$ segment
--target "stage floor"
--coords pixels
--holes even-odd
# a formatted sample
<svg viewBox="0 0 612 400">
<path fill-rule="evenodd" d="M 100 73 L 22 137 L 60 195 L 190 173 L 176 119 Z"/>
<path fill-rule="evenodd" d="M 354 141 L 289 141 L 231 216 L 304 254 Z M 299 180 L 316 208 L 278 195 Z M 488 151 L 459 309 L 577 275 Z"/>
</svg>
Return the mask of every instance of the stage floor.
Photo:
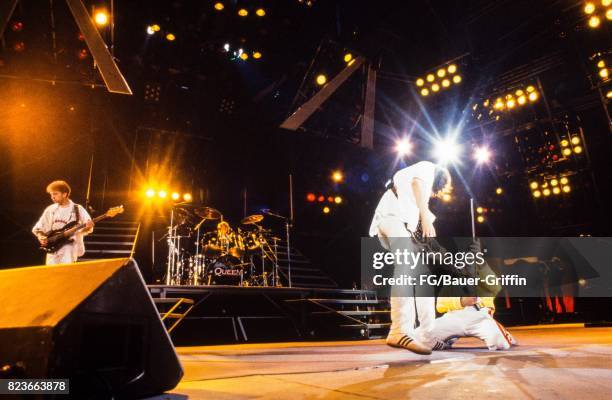
<svg viewBox="0 0 612 400">
<path fill-rule="evenodd" d="M 400 398 L 423 399 L 530 399 L 585 398 L 591 400 L 612 398 L 612 328 L 584 328 L 578 324 L 509 328 L 521 345 L 505 352 L 489 352 L 477 339 L 465 338 L 458 341 L 453 350 L 435 352 L 430 356 L 418 356 L 407 351 L 386 346 L 382 340 L 361 341 L 252 344 L 198 347 L 183 347 L 177 349 L 185 370 L 185 377 L 173 391 L 156 399 L 392 399 Z"/>
</svg>

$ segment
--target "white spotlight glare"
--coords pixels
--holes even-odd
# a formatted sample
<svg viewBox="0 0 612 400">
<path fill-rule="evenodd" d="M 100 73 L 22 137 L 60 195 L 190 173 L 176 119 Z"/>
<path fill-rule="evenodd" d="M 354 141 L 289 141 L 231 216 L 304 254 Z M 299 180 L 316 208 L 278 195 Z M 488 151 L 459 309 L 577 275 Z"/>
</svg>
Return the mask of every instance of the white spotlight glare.
<svg viewBox="0 0 612 400">
<path fill-rule="evenodd" d="M 474 158 L 477 162 L 479 164 L 487 163 L 490 159 L 491 157 L 491 153 L 487 147 L 479 147 L 475 149 L 474 154 Z"/>
<path fill-rule="evenodd" d="M 447 164 L 456 162 L 461 151 L 461 147 L 451 138 L 447 138 L 435 142 L 434 147 L 434 155 L 440 164 Z"/>
<path fill-rule="evenodd" d="M 408 139 L 404 138 L 405 139 L 401 139 L 396 142 L 395 150 L 399 156 L 403 156 L 408 154 L 411 152 L 412 146 L 412 145 Z"/>
<path fill-rule="evenodd" d="M 229 43 L 225 43 L 223 47 L 223 48 L 225 52 L 229 52 L 230 48 L 230 44 Z"/>
</svg>

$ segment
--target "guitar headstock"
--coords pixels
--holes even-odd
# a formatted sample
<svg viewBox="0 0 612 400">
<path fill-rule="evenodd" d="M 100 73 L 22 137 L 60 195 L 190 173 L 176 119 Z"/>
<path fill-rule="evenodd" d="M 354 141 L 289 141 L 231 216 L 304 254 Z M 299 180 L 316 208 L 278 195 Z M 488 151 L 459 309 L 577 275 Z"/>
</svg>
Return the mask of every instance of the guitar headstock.
<svg viewBox="0 0 612 400">
<path fill-rule="evenodd" d="M 107 217 L 112 218 L 119 214 L 123 213 L 124 212 L 124 208 L 123 205 L 121 205 L 119 206 L 113 207 L 108 210 L 105 214 Z"/>
</svg>

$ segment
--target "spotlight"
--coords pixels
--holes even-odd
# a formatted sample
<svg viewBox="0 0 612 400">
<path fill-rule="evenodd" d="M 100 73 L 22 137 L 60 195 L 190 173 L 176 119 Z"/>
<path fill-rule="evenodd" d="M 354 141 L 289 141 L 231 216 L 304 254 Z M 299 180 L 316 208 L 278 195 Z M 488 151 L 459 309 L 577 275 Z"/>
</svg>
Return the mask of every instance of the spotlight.
<svg viewBox="0 0 612 400">
<path fill-rule="evenodd" d="M 611 99 L 612 99 L 612 90 L 609 90 L 606 94 L 606 98 Z"/>
<path fill-rule="evenodd" d="M 560 183 L 563 185 L 567 185 L 569 181 L 567 177 L 563 177 L 560 179 Z"/>
<path fill-rule="evenodd" d="M 441 78 L 443 78 L 446 74 L 446 70 L 442 68 L 437 71 L 437 76 Z"/>
<path fill-rule="evenodd" d="M 442 82 L 442 86 L 446 88 L 450 86 L 450 81 L 448 79 L 444 79 Z"/>
<path fill-rule="evenodd" d="M 460 75 L 457 75 L 453 76 L 453 81 L 455 84 L 459 84 L 462 80 L 461 76 Z"/>
<path fill-rule="evenodd" d="M 214 4 L 214 8 L 219 11 L 221 11 L 225 8 L 223 3 L 219 2 L 218 2 Z"/>
<path fill-rule="evenodd" d="M 574 145 L 576 145 L 580 143 L 580 138 L 577 136 L 573 136 L 571 139 L 571 143 Z"/>
<path fill-rule="evenodd" d="M 564 185 L 566 186 L 563 186 L 562 190 L 564 193 L 568 193 L 572 190 L 571 189 L 569 185 Z"/>
<path fill-rule="evenodd" d="M 253 58 L 256 59 L 260 59 L 262 56 L 261 52 L 260 52 L 257 51 L 253 53 Z"/>
<path fill-rule="evenodd" d="M 145 193 L 146 197 L 151 198 L 153 198 L 154 197 L 156 193 L 154 189 L 152 188 L 148 188 Z"/>
<path fill-rule="evenodd" d="M 248 16 L 248 11 L 246 9 L 242 8 L 238 10 L 238 15 L 242 17 L 244 17 Z"/>
<path fill-rule="evenodd" d="M 334 199 L 334 202 L 337 204 L 341 204 L 343 200 L 342 197 L 338 196 L 337 195 Z"/>
<path fill-rule="evenodd" d="M 109 16 L 107 12 L 103 10 L 101 10 L 94 13 L 94 20 L 97 25 L 101 27 L 107 25 L 109 21 Z"/>
<path fill-rule="evenodd" d="M 348 63 L 349 62 L 353 59 L 353 57 L 351 53 L 347 53 L 346 55 L 345 53 L 343 60 L 344 58 L 344 62 Z"/>
<path fill-rule="evenodd" d="M 423 86 L 424 84 L 424 80 L 422 78 L 418 78 L 416 81 L 416 85 L 419 87 Z"/>
<path fill-rule="evenodd" d="M 428 96 L 429 94 L 429 89 L 425 88 L 421 89 L 421 92 L 420 92 L 422 96 Z"/>
<path fill-rule="evenodd" d="M 601 68 L 599 72 L 599 76 L 603 79 L 607 79 L 609 76 L 608 69 L 606 68 Z"/>
<path fill-rule="evenodd" d="M 455 141 L 450 138 L 445 138 L 447 139 L 437 141 L 434 145 L 434 154 L 436 158 L 442 164 L 452 163 L 456 161 L 460 152 L 460 147 Z"/>
<path fill-rule="evenodd" d="M 531 102 L 535 102 L 538 98 L 538 96 L 537 92 L 531 92 L 528 97 Z"/>
<path fill-rule="evenodd" d="M 177 38 L 176 37 L 173 33 L 167 33 L 166 38 L 167 40 L 172 42 L 173 41 Z"/>
<path fill-rule="evenodd" d="M 490 160 L 491 153 L 490 152 L 488 148 L 484 147 L 478 147 L 477 149 L 476 147 L 474 154 L 474 158 L 479 164 L 486 163 Z"/>
<path fill-rule="evenodd" d="M 592 14 L 595 10 L 595 6 L 594 4 L 589 2 L 588 4 L 587 2 L 584 8 L 584 12 L 587 14 Z"/>
<path fill-rule="evenodd" d="M 174 200 L 178 200 L 180 198 L 180 194 L 176 192 L 173 192 L 171 196 L 172 199 Z"/>
<path fill-rule="evenodd" d="M 516 104 L 514 99 L 509 99 L 506 103 L 506 107 L 509 109 L 511 109 L 515 107 L 515 103 Z"/>
<path fill-rule="evenodd" d="M 578 154 L 582 153 L 582 147 L 580 146 L 575 146 L 573 150 L 574 150 L 574 153 Z"/>
<path fill-rule="evenodd" d="M 541 197 L 541 192 L 538 190 L 534 190 L 536 191 L 532 191 L 534 192 L 532 193 L 535 198 L 537 198 Z"/>
<path fill-rule="evenodd" d="M 324 206 L 326 207 L 323 207 L 323 213 L 325 214 L 329 214 L 330 212 L 330 208 L 328 206 Z"/>
<path fill-rule="evenodd" d="M 183 196 L 183 200 L 187 202 L 193 201 L 191 200 L 193 199 L 191 194 L 189 193 L 185 193 Z"/>
<path fill-rule="evenodd" d="M 604 60 L 600 60 L 599 62 L 598 60 L 597 67 L 600 68 L 604 68 L 605 66 L 605 62 Z"/>
<path fill-rule="evenodd" d="M 152 30 L 155 32 L 159 32 L 161 29 L 160 25 L 156 24 L 152 24 L 154 25 L 151 25 Z"/>
<path fill-rule="evenodd" d="M 558 184 L 558 180 L 556 179 L 552 179 L 550 182 L 551 186 L 557 186 Z"/>
<path fill-rule="evenodd" d="M 591 16 L 588 22 L 588 25 L 592 28 L 596 28 L 600 25 L 601 21 L 599 17 L 597 16 Z"/>
<path fill-rule="evenodd" d="M 438 92 L 440 88 L 440 86 L 436 83 L 434 83 L 431 87 L 431 88 L 433 92 Z"/>
<path fill-rule="evenodd" d="M 159 190 L 157 194 L 159 198 L 166 198 L 167 194 L 168 193 L 164 190 Z"/>
<path fill-rule="evenodd" d="M 538 183 L 534 181 L 535 182 L 531 182 L 530 184 L 530 188 L 535 190 L 536 189 L 538 188 Z"/>
<path fill-rule="evenodd" d="M 500 187 L 499 186 L 496 190 L 496 194 L 499 195 L 501 195 L 503 193 L 503 189 Z"/>
<path fill-rule="evenodd" d="M 517 100 L 517 101 L 519 104 L 520 105 L 524 105 L 526 102 L 526 97 L 524 95 L 520 95 Z"/>
<path fill-rule="evenodd" d="M 333 203 L 334 201 L 334 197 L 332 196 L 328 196 L 327 200 L 329 203 Z"/>
<path fill-rule="evenodd" d="M 306 197 L 306 200 L 309 202 L 314 202 L 316 199 L 316 195 L 315 197 L 314 193 L 308 193 Z"/>
<path fill-rule="evenodd" d="M 325 75 L 323 74 L 321 74 L 316 77 L 316 82 L 317 84 L 322 86 L 323 85 L 327 82 L 327 79 Z"/>
<path fill-rule="evenodd" d="M 243 59 L 241 60 L 246 61 L 249 57 L 247 53 L 245 52 L 244 52 L 240 54 L 240 59 Z"/>
<path fill-rule="evenodd" d="M 485 219 L 484 216 L 480 215 L 477 218 L 477 222 L 480 223 L 484 223 Z"/>
<path fill-rule="evenodd" d="M 518 97 L 523 96 L 521 95 L 525 95 L 524 94 L 523 90 L 520 89 L 516 91 L 515 94 Z"/>
<path fill-rule="evenodd" d="M 561 143 L 560 141 L 562 147 L 567 147 L 569 145 L 569 141 L 565 139 L 563 139 L 562 141 L 561 139 Z"/>
<path fill-rule="evenodd" d="M 325 198 L 323 195 L 319 195 L 321 196 L 318 196 L 317 201 L 320 202 L 324 202 Z"/>
<path fill-rule="evenodd" d="M 337 183 L 339 183 L 343 181 L 344 177 L 341 171 L 334 171 L 332 175 L 332 180 Z"/>
<path fill-rule="evenodd" d="M 404 138 L 405 139 L 398 140 L 396 143 L 395 150 L 399 156 L 403 156 L 408 154 L 411 152 L 412 146 L 408 139 Z"/>
<path fill-rule="evenodd" d="M 561 190 L 559 187 L 554 187 L 552 191 L 553 193 L 553 194 L 557 195 L 560 194 Z"/>
<path fill-rule="evenodd" d="M 483 207 L 478 206 L 476 210 L 478 214 L 482 214 L 483 212 Z"/>
<path fill-rule="evenodd" d="M 567 156 L 571 155 L 571 149 L 569 148 L 565 148 L 564 150 L 563 148 L 562 154 L 567 157 Z"/>
<path fill-rule="evenodd" d="M 152 35 L 156 32 L 155 31 L 152 26 L 147 26 L 146 31 L 148 35 Z"/>
<path fill-rule="evenodd" d="M 260 17 L 262 17 L 266 15 L 266 11 L 262 8 L 260 8 L 256 10 L 256 15 Z"/>
<path fill-rule="evenodd" d="M 606 14 L 606 19 L 608 20 L 612 20 L 612 9 L 607 9 L 606 13 L 605 16 Z"/>
<path fill-rule="evenodd" d="M 495 103 L 494 106 L 495 109 L 498 110 L 503 110 L 504 108 L 504 104 L 502 99 L 501 98 L 497 98 Z"/>
<path fill-rule="evenodd" d="M 535 91 L 535 87 L 530 85 L 530 87 L 529 85 L 526 89 L 526 91 L 529 93 L 531 93 Z"/>
<path fill-rule="evenodd" d="M 447 69 L 450 74 L 454 74 L 457 70 L 457 68 L 455 64 L 450 64 L 452 65 L 449 65 Z"/>
<path fill-rule="evenodd" d="M 427 82 L 433 82 L 435 78 L 436 77 L 432 74 L 428 74 L 426 77 Z"/>
<path fill-rule="evenodd" d="M 546 188 L 542 190 L 542 192 L 544 196 L 549 196 L 551 193 L 550 189 Z"/>
</svg>

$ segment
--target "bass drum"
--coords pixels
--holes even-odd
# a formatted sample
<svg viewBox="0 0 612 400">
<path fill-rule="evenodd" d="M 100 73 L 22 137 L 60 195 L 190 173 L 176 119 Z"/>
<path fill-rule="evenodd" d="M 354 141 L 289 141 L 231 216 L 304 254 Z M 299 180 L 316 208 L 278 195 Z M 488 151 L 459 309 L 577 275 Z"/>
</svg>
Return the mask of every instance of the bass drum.
<svg viewBox="0 0 612 400">
<path fill-rule="evenodd" d="M 216 261 L 207 267 L 207 284 L 214 285 L 224 285 L 239 286 L 241 285 L 244 271 L 242 268 L 234 267 L 221 261 Z"/>
</svg>

